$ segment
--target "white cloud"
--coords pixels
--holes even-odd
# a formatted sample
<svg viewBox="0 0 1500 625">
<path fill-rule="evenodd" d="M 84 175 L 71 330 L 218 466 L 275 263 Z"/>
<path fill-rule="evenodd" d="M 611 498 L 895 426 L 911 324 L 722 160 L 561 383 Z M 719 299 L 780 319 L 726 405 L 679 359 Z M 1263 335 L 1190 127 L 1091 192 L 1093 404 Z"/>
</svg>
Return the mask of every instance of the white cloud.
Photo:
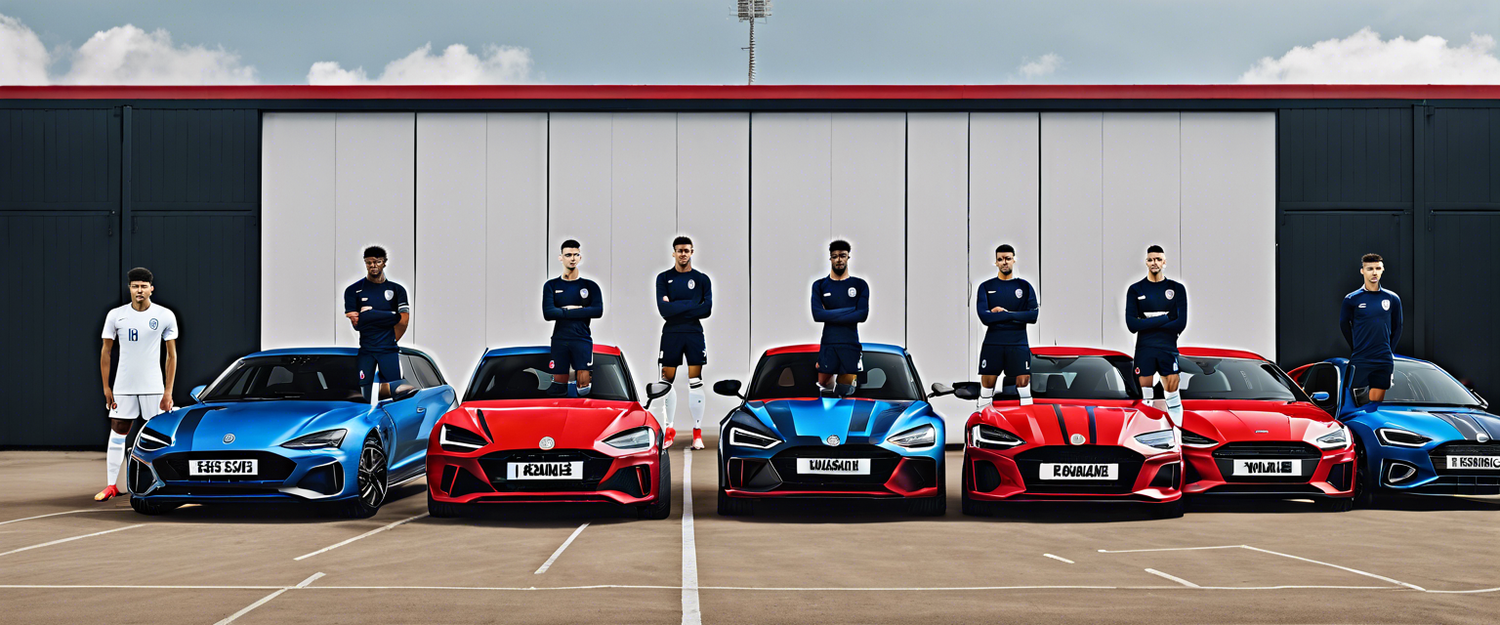
<svg viewBox="0 0 1500 625">
<path fill-rule="evenodd" d="M 1264 57 L 1240 77 L 1240 83 L 1469 84 L 1500 84 L 1500 59 L 1495 56 L 1496 41 L 1493 36 L 1472 34 L 1466 44 L 1451 46 L 1443 37 L 1425 36 L 1413 41 L 1398 37 L 1383 41 L 1379 34 L 1367 27 L 1346 38 L 1321 41 L 1309 47 L 1297 46 L 1279 58 Z"/>
<path fill-rule="evenodd" d="M 15 18 L 0 15 L 0 85 L 44 85 L 48 83 L 47 68 L 50 63 L 50 55 L 35 33 Z"/>
<path fill-rule="evenodd" d="M 256 69 L 243 64 L 238 56 L 219 47 L 213 49 L 190 45 L 174 45 L 169 32 L 159 29 L 150 33 L 128 24 L 96 33 L 73 53 L 71 70 L 57 82 L 69 84 L 201 85 L 236 84 L 252 84 L 256 82 Z"/>
<path fill-rule="evenodd" d="M 337 62 L 327 61 L 314 63 L 307 76 L 308 83 L 318 85 L 394 84 L 508 84 L 534 82 L 531 75 L 533 62 L 528 48 L 489 45 L 484 48 L 482 57 L 471 52 L 462 44 L 449 45 L 440 55 L 434 56 L 430 42 L 403 58 L 388 63 L 378 77 L 371 79 L 361 66 L 347 71 Z"/>
<path fill-rule="evenodd" d="M 1028 79 L 1034 79 L 1054 74 L 1063 64 L 1063 58 L 1055 53 L 1047 53 L 1037 60 L 1033 61 L 1028 58 L 1023 58 L 1023 64 L 1017 69 L 1021 76 Z"/>
</svg>

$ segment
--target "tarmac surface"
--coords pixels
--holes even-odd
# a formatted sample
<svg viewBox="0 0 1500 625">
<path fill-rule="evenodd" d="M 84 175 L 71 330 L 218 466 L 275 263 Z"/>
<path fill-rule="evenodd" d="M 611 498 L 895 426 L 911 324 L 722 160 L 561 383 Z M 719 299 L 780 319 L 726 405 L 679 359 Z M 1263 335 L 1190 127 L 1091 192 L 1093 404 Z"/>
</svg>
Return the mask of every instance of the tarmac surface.
<svg viewBox="0 0 1500 625">
<path fill-rule="evenodd" d="M 160 518 L 137 515 L 124 497 L 98 505 L 90 497 L 101 486 L 102 452 L 0 452 L 0 456 L 0 623 L 611 623 L 1493 623 L 1500 620 L 1500 500 L 1489 498 L 1417 498 L 1388 501 L 1379 509 L 1325 514 L 1300 501 L 1196 502 L 1182 519 L 1157 520 L 1132 505 L 1046 505 L 999 517 L 977 518 L 959 514 L 959 451 L 948 452 L 949 512 L 942 518 L 913 517 L 878 502 L 773 502 L 750 517 L 717 517 L 715 449 L 685 453 L 685 438 L 672 448 L 675 508 L 667 521 L 640 520 L 609 507 L 509 507 L 474 518 L 427 518 L 422 480 L 392 490 L 394 498 L 371 520 L 340 520 L 304 506 L 186 507 Z M 691 515 L 684 514 L 684 467 L 691 461 Z"/>
</svg>

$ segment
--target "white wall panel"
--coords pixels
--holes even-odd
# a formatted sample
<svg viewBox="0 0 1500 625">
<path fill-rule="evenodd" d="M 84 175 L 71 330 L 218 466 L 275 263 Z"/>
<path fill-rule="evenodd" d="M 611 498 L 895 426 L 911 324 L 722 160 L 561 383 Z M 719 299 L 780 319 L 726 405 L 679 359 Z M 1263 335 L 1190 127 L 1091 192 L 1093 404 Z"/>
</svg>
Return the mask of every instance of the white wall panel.
<svg viewBox="0 0 1500 625">
<path fill-rule="evenodd" d="M 1274 360 L 1276 339 L 1275 236 L 1275 114 L 1257 113 L 1182 113 L 1182 210 L 1180 278 L 1191 293 L 1189 323 L 1181 344 L 1249 349 Z"/>
<path fill-rule="evenodd" d="M 386 272 L 388 278 L 406 287 L 412 307 L 412 320 L 401 342 L 410 345 L 421 345 L 421 289 L 415 282 L 418 259 L 415 243 L 415 115 L 410 113 L 339 113 L 335 116 L 337 161 L 335 177 L 335 272 L 337 289 L 328 300 L 337 315 L 342 311 L 342 293 L 344 288 L 363 277 L 364 267 L 361 255 L 363 247 L 380 244 L 387 250 L 389 260 Z M 339 345 L 358 345 L 358 335 L 345 323 L 336 335 Z"/>
<path fill-rule="evenodd" d="M 1146 275 L 1145 249 L 1154 243 L 1163 246 L 1168 261 L 1164 273 L 1169 277 L 1178 276 L 1183 266 L 1180 254 L 1180 177 L 1182 162 L 1180 155 L 1180 118 L 1177 112 L 1163 113 L 1107 113 L 1103 114 L 1102 216 L 1101 263 L 1102 277 L 1103 346 L 1133 354 L 1135 336 L 1126 329 L 1124 313 L 1126 288 Z"/>
<path fill-rule="evenodd" d="M 440 113 L 417 115 L 416 208 L 417 283 L 421 285 L 424 299 L 429 305 L 413 313 L 422 317 L 424 329 L 420 346 L 436 359 L 440 368 L 457 392 L 463 392 L 485 342 L 484 330 L 487 313 L 487 210 L 486 206 L 487 178 L 486 114 L 466 114 Z"/>
<path fill-rule="evenodd" d="M 330 345 L 339 336 L 351 335 L 347 321 L 341 316 L 343 284 L 335 280 L 334 217 L 335 195 L 335 126 L 333 114 L 265 113 L 262 122 L 262 223 L 261 340 L 261 348 Z M 349 267 L 358 267 L 357 258 L 343 259 Z"/>
<path fill-rule="evenodd" d="M 496 113 L 487 115 L 486 202 L 487 269 L 485 273 L 487 313 L 484 335 L 487 347 L 548 345 L 551 327 L 541 316 L 541 292 L 544 281 L 560 272 L 555 257 L 562 237 L 548 237 L 547 175 L 548 135 L 548 116 L 544 113 Z M 462 371 L 465 380 L 472 371 Z"/>
<path fill-rule="evenodd" d="M 838 113 L 831 116 L 831 238 L 844 238 L 852 244 L 850 275 L 861 277 L 870 285 L 871 305 L 870 318 L 859 328 L 862 341 L 902 344 L 905 340 L 906 268 L 905 144 L 906 116 L 902 113 Z"/>
<path fill-rule="evenodd" d="M 747 113 L 678 114 L 677 205 L 677 230 L 695 240 L 694 266 L 712 278 L 714 305 L 711 317 L 703 321 L 709 358 L 704 374 L 706 386 L 723 379 L 747 380 L 758 354 L 750 351 L 749 181 L 750 123 Z M 718 422 L 739 400 L 712 394 L 710 387 L 704 419 L 707 428 L 716 431 Z M 684 390 L 687 382 L 685 372 L 679 372 L 677 382 Z"/>
<path fill-rule="evenodd" d="M 551 259 L 549 276 L 560 275 L 562 269 L 556 260 L 561 242 L 572 237 L 581 243 L 582 263 L 579 268 L 581 276 L 594 280 L 603 290 L 604 315 L 590 324 L 595 341 L 608 344 L 617 340 L 612 312 L 622 294 L 614 291 L 611 276 L 612 197 L 611 192 L 612 115 L 607 113 L 560 113 L 551 115 L 549 137 L 549 219 L 548 254 Z M 539 299 L 542 286 L 539 282 L 534 290 Z M 540 317 L 540 298 L 534 314 Z"/>
<path fill-rule="evenodd" d="M 966 276 L 967 252 L 963 239 L 968 218 L 968 113 L 911 113 L 908 119 L 908 233 L 910 250 L 907 292 L 907 344 L 925 384 L 974 379 L 974 365 L 968 359 L 969 332 L 968 281 Z M 946 421 L 948 442 L 962 441 L 962 427 L 973 409 L 973 403 L 948 396 L 934 399 L 934 406 Z"/>
<path fill-rule="evenodd" d="M 812 321 L 810 310 L 811 282 L 829 273 L 827 246 L 830 239 L 831 114 L 822 113 L 758 113 L 751 116 L 752 203 L 751 240 L 751 349 L 756 357 L 767 348 L 788 344 L 818 342 L 821 328 Z"/>
<path fill-rule="evenodd" d="M 975 113 L 970 116 L 969 163 L 969 186 L 970 206 L 968 240 L 969 255 L 968 316 L 970 324 L 968 363 L 977 371 L 978 354 L 985 330 L 974 311 L 974 299 L 979 283 L 997 276 L 994 249 L 1005 242 L 1016 248 L 1017 260 L 1014 274 L 1031 282 L 1043 307 L 1049 303 L 1047 285 L 1043 279 L 1040 249 L 1040 121 L 1037 113 Z M 1030 344 L 1037 345 L 1040 338 L 1038 323 L 1028 330 Z"/>
<path fill-rule="evenodd" d="M 1100 306 L 1102 299 L 1101 276 L 1101 185 L 1102 115 L 1098 113 L 1042 113 L 1041 121 L 1041 257 L 1048 281 L 1038 289 L 1045 299 L 1041 307 L 1039 335 L 1041 345 L 1098 346 L 1102 339 Z"/>
<path fill-rule="evenodd" d="M 672 113 L 614 114 L 613 125 L 612 176 L 612 300 L 606 300 L 613 331 L 608 335 L 599 335 L 599 340 L 616 344 L 623 350 L 638 387 L 658 379 L 657 358 L 662 320 L 655 305 L 654 280 L 657 273 L 671 266 L 671 241 L 675 236 L 677 217 L 677 155 L 676 114 Z"/>
</svg>

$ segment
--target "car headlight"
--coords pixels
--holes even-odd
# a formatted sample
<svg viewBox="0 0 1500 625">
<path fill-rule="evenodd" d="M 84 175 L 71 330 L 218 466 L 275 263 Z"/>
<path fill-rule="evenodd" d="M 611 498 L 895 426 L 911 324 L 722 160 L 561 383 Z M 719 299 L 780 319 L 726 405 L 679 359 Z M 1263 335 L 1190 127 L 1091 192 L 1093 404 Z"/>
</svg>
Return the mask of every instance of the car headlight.
<svg viewBox="0 0 1500 625">
<path fill-rule="evenodd" d="M 1314 444 L 1318 447 L 1325 449 L 1334 449 L 1346 447 L 1350 441 L 1346 428 L 1339 424 L 1336 429 L 1333 431 L 1318 437 L 1314 440 Z"/>
<path fill-rule="evenodd" d="M 640 427 L 620 433 L 605 439 L 604 443 L 621 450 L 640 450 L 649 448 L 654 444 L 655 436 L 654 430 L 648 427 Z"/>
<path fill-rule="evenodd" d="M 889 437 L 887 442 L 906 448 L 919 448 L 932 446 L 936 440 L 936 428 L 928 424 L 913 428 Z"/>
<path fill-rule="evenodd" d="M 139 433 L 135 445 L 136 448 L 142 451 L 155 451 L 171 445 L 172 441 L 171 437 L 148 428 L 143 428 Z"/>
<path fill-rule="evenodd" d="M 731 426 L 729 430 L 729 445 L 765 450 L 776 446 L 782 443 L 781 439 L 737 426 Z"/>
<path fill-rule="evenodd" d="M 1200 447 L 1204 448 L 1216 446 L 1219 442 L 1209 437 L 1197 434 L 1184 429 L 1182 432 L 1182 445 L 1189 447 Z"/>
<path fill-rule="evenodd" d="M 282 444 L 284 448 L 296 449 L 338 448 L 341 444 L 347 433 L 347 429 L 333 429 L 302 436 Z"/>
<path fill-rule="evenodd" d="M 1176 444 L 1175 436 L 1173 430 L 1163 430 L 1137 435 L 1134 439 L 1143 445 L 1157 449 L 1168 450 L 1175 448 Z"/>
<path fill-rule="evenodd" d="M 439 440 L 440 448 L 447 452 L 464 453 L 480 449 L 489 443 L 480 434 L 446 423 L 441 426 Z"/>
<path fill-rule="evenodd" d="M 1019 437 L 996 426 L 980 424 L 971 428 L 970 435 L 972 445 L 979 448 L 998 449 L 1008 449 L 1025 444 L 1024 440 Z"/>
<path fill-rule="evenodd" d="M 1383 445 L 1405 447 L 1420 447 L 1432 440 L 1431 438 L 1406 430 L 1394 428 L 1380 428 L 1376 430 L 1377 437 Z"/>
</svg>

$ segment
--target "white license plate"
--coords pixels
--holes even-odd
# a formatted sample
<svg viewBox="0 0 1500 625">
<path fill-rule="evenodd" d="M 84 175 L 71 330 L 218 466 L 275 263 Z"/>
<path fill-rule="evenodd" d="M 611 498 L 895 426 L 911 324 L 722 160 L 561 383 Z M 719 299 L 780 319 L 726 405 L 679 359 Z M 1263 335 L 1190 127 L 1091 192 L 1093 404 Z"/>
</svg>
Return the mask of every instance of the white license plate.
<svg viewBox="0 0 1500 625">
<path fill-rule="evenodd" d="M 1044 480 L 1114 480 L 1119 478 L 1118 464 L 1066 463 L 1041 463 L 1039 477 Z"/>
<path fill-rule="evenodd" d="M 507 464 L 507 480 L 583 480 L 583 461 L 577 461 L 573 462 L 515 462 Z"/>
<path fill-rule="evenodd" d="M 1254 460 L 1235 459 L 1233 469 L 1233 475 L 1239 477 L 1268 476 L 1301 476 L 1301 459 L 1276 459 Z"/>
<path fill-rule="evenodd" d="M 845 475 L 870 475 L 871 459 L 838 459 L 798 458 L 797 463 L 797 473 L 802 474 Z"/>
<path fill-rule="evenodd" d="M 235 460 L 190 460 L 189 472 L 190 476 L 253 476 L 257 474 L 257 459 L 237 459 Z"/>
<path fill-rule="evenodd" d="M 1500 456 L 1447 456 L 1447 469 L 1490 470 L 1500 470 Z"/>
</svg>

